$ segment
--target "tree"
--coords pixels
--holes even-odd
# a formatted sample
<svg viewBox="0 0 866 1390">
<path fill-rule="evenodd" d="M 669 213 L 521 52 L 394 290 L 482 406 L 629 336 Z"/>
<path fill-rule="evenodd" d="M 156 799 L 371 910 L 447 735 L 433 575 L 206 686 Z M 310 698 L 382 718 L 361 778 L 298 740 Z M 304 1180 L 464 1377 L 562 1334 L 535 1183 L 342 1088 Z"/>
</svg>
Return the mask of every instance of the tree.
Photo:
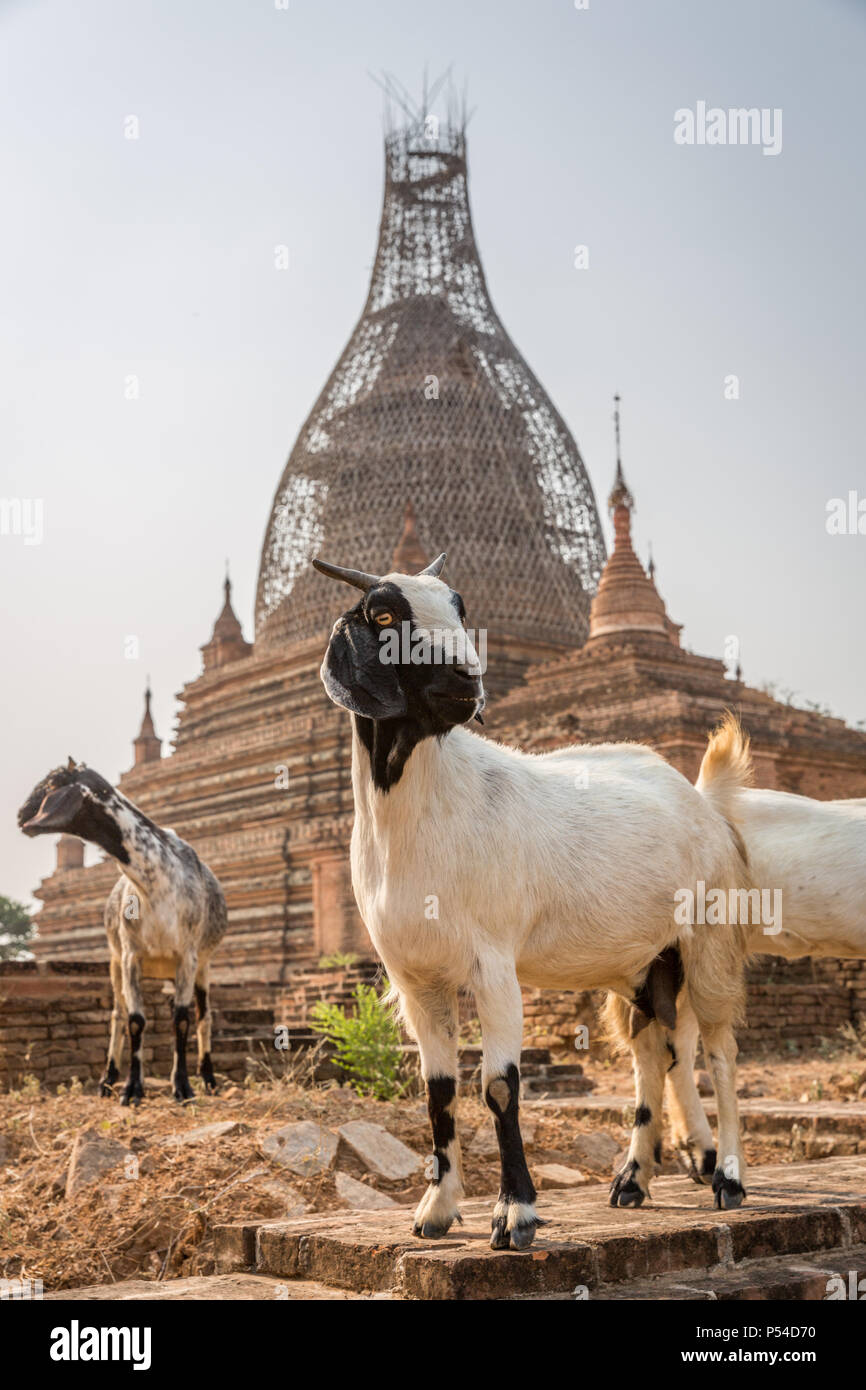
<svg viewBox="0 0 866 1390">
<path fill-rule="evenodd" d="M 0 960 L 24 959 L 29 954 L 26 950 L 26 945 L 35 935 L 35 924 L 28 908 L 19 902 L 0 895 Z"/>
</svg>

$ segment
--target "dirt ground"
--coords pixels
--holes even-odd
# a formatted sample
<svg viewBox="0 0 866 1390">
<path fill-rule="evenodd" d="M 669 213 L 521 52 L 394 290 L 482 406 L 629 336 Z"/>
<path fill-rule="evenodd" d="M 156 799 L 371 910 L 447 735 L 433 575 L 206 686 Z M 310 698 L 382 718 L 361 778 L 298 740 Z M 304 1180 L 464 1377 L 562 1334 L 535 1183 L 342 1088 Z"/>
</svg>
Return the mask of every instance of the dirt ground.
<svg viewBox="0 0 866 1390">
<path fill-rule="evenodd" d="M 57 1096 L 32 1084 L 0 1096 L 0 1276 L 42 1279 L 45 1292 L 133 1277 L 166 1279 L 213 1272 L 213 1228 L 220 1223 L 255 1217 L 278 1219 L 304 1203 L 308 1212 L 345 1210 L 336 1192 L 333 1173 L 303 1180 L 268 1162 L 260 1153 L 261 1138 L 269 1131 L 295 1120 L 312 1119 L 334 1130 L 352 1118 L 375 1121 L 425 1157 L 429 1150 L 426 1107 L 420 1098 L 386 1102 L 358 1098 L 350 1089 L 333 1085 L 312 1089 L 290 1081 L 268 1081 L 242 1086 L 226 1083 L 216 1097 L 201 1097 L 183 1109 L 170 1098 L 166 1083 L 150 1082 L 144 1104 L 130 1111 L 78 1088 Z M 866 1082 L 866 1058 L 842 1050 L 834 1056 L 770 1058 L 741 1063 L 740 1094 L 780 1101 L 818 1100 L 853 1101 Z M 528 1151 L 530 1166 L 553 1162 L 580 1168 L 589 1182 L 609 1182 L 610 1165 L 592 1168 L 575 1152 L 575 1137 L 602 1129 L 624 1150 L 629 1135 L 624 1127 L 576 1116 L 553 1099 L 529 1112 L 536 1130 Z M 118 1167 L 67 1199 L 64 1186 L 75 1136 L 88 1128 L 126 1144 L 138 1160 L 134 1177 Z M 499 1170 L 494 1152 L 475 1152 L 472 1140 L 478 1131 L 492 1134 L 492 1122 L 474 1087 L 461 1096 L 460 1117 L 467 1195 L 493 1193 Z M 632 1080 L 625 1065 L 586 1060 L 585 1069 L 599 1095 L 631 1096 Z M 747 1160 L 753 1163 L 791 1161 L 790 1138 L 746 1135 Z M 237 1133 L 194 1145 L 165 1141 L 220 1119 L 238 1122 Z M 425 1184 L 376 1180 L 375 1187 L 407 1207 L 407 1222 Z M 338 1169 L 372 1186 L 374 1182 L 355 1156 L 341 1144 Z M 664 1171 L 678 1171 L 666 1155 Z"/>
</svg>

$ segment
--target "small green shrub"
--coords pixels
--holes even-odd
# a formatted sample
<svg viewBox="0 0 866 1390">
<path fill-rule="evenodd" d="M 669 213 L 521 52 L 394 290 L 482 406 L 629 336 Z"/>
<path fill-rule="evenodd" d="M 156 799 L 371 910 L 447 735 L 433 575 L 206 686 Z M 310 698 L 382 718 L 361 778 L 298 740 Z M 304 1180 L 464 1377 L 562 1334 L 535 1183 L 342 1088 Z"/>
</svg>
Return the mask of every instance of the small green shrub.
<svg viewBox="0 0 866 1390">
<path fill-rule="evenodd" d="M 866 1058 L 866 1016 L 862 1016 L 856 1024 L 847 1022 L 840 1026 L 837 1031 L 845 1050 L 853 1053 L 855 1057 Z"/>
<path fill-rule="evenodd" d="M 349 969 L 358 963 L 361 957 L 355 953 L 347 952 L 336 952 L 332 954 L 321 956 L 318 962 L 318 968 L 322 970 L 341 969 Z"/>
<path fill-rule="evenodd" d="M 41 1083 L 38 1077 L 29 1073 L 21 1076 L 17 1086 L 12 1090 L 12 1094 L 23 1099 L 32 1099 L 39 1095 L 41 1090 Z"/>
<path fill-rule="evenodd" d="M 355 989 L 355 1014 L 349 1014 L 340 1006 L 320 999 L 311 1010 L 311 1027 L 332 1042 L 336 1055 L 335 1060 L 345 1072 L 349 1083 L 358 1095 L 390 1100 L 401 1094 L 405 1085 L 402 1075 L 403 1057 L 398 1026 L 373 987 L 359 983 Z"/>
</svg>

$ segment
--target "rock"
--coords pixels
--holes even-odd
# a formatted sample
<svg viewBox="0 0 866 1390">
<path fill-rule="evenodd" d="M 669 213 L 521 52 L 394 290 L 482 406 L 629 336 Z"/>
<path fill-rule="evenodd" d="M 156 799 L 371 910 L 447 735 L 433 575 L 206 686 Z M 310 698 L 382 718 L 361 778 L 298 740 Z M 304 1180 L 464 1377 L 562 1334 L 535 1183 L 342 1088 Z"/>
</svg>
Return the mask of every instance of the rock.
<svg viewBox="0 0 866 1390">
<path fill-rule="evenodd" d="M 695 1072 L 695 1082 L 699 1095 L 707 1097 L 714 1095 L 714 1090 L 711 1078 L 707 1071 L 703 1070 Z"/>
<path fill-rule="evenodd" d="M 852 1074 L 850 1074 L 840 1079 L 837 1083 L 837 1089 L 842 1095 L 854 1094 L 858 1088 L 858 1077 Z"/>
<path fill-rule="evenodd" d="M 800 1095 L 799 1099 L 799 1103 L 805 1104 L 810 1102 L 811 1098 L 810 1094 L 807 1090 Z"/>
<path fill-rule="evenodd" d="M 576 1137 L 573 1147 L 578 1159 L 586 1164 L 589 1168 L 608 1173 L 620 1149 L 620 1143 L 604 1131 L 592 1131 Z"/>
<path fill-rule="evenodd" d="M 866 1101 L 866 1081 L 859 1087 L 858 1094 L 858 1100 L 862 1101 Z"/>
<path fill-rule="evenodd" d="M 365 1121 L 351 1121 L 339 1127 L 339 1135 L 370 1172 L 389 1179 L 405 1179 L 423 1167 L 423 1159 L 414 1151 L 397 1139 L 381 1126 Z"/>
<path fill-rule="evenodd" d="M 81 1189 L 134 1156 L 131 1150 L 119 1142 L 92 1129 L 88 1129 L 77 1136 L 70 1156 L 65 1187 L 65 1195 L 68 1199 Z"/>
<path fill-rule="evenodd" d="M 294 1218 L 306 1215 L 309 1209 L 308 1204 L 298 1192 L 287 1182 L 277 1177 L 272 1177 L 268 1168 L 262 1167 L 254 1170 L 247 1175 L 246 1182 L 256 1179 L 260 1188 L 265 1191 L 276 1200 L 280 1201 L 284 1207 L 284 1218 Z"/>
<path fill-rule="evenodd" d="M 264 1136 L 261 1142 L 261 1151 L 265 1157 L 299 1175 L 305 1177 L 326 1172 L 334 1166 L 338 1144 L 337 1137 L 330 1131 L 311 1121 L 302 1121 L 287 1125 Z"/>
<path fill-rule="evenodd" d="M 348 1207 L 355 1210 L 374 1210 L 397 1207 L 399 1204 L 390 1197 L 342 1172 L 337 1172 L 335 1180 L 337 1194 Z"/>
<path fill-rule="evenodd" d="M 239 1122 L 226 1120 L 212 1123 L 183 1132 L 169 1135 L 162 1140 L 163 1144 L 188 1145 L 212 1141 L 222 1138 L 247 1132 L 250 1127 Z"/>
<path fill-rule="evenodd" d="M 536 1165 L 533 1169 L 533 1176 L 542 1188 L 571 1188 L 585 1185 L 588 1180 L 582 1172 L 578 1169 L 555 1163 Z"/>
<path fill-rule="evenodd" d="M 478 1156 L 499 1155 L 499 1147 L 492 1119 L 480 1127 L 468 1145 L 469 1151 Z M 535 1132 L 535 1123 L 531 1120 L 520 1118 L 520 1129 L 525 1150 L 534 1146 Z"/>
</svg>

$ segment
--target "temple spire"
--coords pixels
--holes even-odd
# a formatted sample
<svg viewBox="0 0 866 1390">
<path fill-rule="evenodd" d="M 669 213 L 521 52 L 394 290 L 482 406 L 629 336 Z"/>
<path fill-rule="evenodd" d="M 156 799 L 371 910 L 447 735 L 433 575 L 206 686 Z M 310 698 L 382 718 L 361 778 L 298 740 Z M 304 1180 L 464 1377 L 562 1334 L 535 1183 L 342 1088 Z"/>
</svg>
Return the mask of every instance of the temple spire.
<svg viewBox="0 0 866 1390">
<path fill-rule="evenodd" d="M 226 560 L 226 569 L 223 587 L 224 591 L 224 602 L 223 607 L 216 621 L 210 641 L 201 648 L 205 671 L 242 658 L 250 654 L 253 646 L 244 639 L 241 625 L 233 609 L 231 598 L 232 587 L 229 572 L 228 560 Z"/>
<path fill-rule="evenodd" d="M 644 570 L 633 548 L 631 529 L 634 500 L 625 480 L 622 467 L 620 425 L 620 396 L 614 396 L 616 472 L 608 503 L 614 522 L 614 548 L 603 569 L 597 593 L 591 604 L 589 641 L 628 641 L 627 634 L 654 634 L 678 647 L 680 627 L 669 618 L 654 581 L 655 567 L 651 554 L 648 571 Z"/>
<path fill-rule="evenodd" d="M 148 674 L 145 692 L 145 708 L 139 733 L 134 742 L 134 766 L 162 758 L 161 741 L 156 733 L 151 712 L 151 696 L 150 677 Z"/>
<path fill-rule="evenodd" d="M 621 455 L 620 412 L 620 397 L 617 393 L 613 398 L 615 407 L 614 412 L 616 467 L 614 484 L 608 500 L 608 506 L 616 522 L 616 508 L 621 505 L 625 507 L 631 512 L 634 508 L 634 500 L 625 482 L 622 466 Z"/>
</svg>

